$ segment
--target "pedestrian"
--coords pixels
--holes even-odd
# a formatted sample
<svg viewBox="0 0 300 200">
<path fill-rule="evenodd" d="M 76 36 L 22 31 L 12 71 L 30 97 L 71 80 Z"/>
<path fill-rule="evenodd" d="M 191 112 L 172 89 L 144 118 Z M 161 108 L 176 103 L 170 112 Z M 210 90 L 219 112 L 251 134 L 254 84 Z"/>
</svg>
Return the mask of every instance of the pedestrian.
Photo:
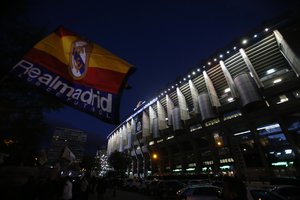
<svg viewBox="0 0 300 200">
<path fill-rule="evenodd" d="M 112 197 L 116 197 L 117 183 L 116 179 L 113 179 L 112 182 Z"/>
<path fill-rule="evenodd" d="M 36 181 L 34 176 L 29 176 L 31 177 L 28 177 L 27 181 L 23 186 L 23 192 L 24 196 L 22 196 L 26 199 L 33 199 L 33 200 L 37 198 L 38 189 L 37 186 Z"/>
<path fill-rule="evenodd" d="M 65 200 L 71 200 L 72 198 L 73 191 L 72 190 L 72 186 L 73 186 L 71 181 L 70 178 L 71 177 L 65 177 L 63 188 L 62 199 Z"/>
<path fill-rule="evenodd" d="M 89 182 L 86 176 L 83 176 L 81 180 L 80 181 L 80 186 L 79 199 L 82 200 L 88 200 L 89 192 Z"/>
<path fill-rule="evenodd" d="M 98 200 L 102 200 L 103 198 L 103 196 L 106 191 L 106 186 L 104 178 L 99 178 L 97 182 L 96 193 L 97 191 L 97 198 Z"/>
</svg>

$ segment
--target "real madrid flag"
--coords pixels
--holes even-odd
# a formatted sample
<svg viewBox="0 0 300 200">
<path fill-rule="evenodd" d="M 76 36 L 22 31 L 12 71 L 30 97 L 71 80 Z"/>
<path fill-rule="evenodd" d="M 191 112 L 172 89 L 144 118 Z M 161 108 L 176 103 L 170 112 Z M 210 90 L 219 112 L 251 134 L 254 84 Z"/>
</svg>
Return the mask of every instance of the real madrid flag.
<svg viewBox="0 0 300 200">
<path fill-rule="evenodd" d="M 13 69 L 12 73 L 32 84 L 49 92 L 68 104 L 83 111 L 94 115 L 106 122 L 113 123 L 118 123 L 119 117 L 119 107 L 120 93 L 124 86 L 129 73 L 133 69 L 132 65 L 96 44 L 89 41 L 61 27 L 54 32 L 36 44 Z"/>
</svg>

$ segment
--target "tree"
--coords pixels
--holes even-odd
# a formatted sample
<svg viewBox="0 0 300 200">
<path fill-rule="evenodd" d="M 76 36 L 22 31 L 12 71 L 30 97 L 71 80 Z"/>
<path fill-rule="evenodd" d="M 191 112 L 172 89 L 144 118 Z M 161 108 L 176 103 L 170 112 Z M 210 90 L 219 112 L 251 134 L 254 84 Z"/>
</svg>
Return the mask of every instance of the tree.
<svg viewBox="0 0 300 200">
<path fill-rule="evenodd" d="M 8 76 L 8 72 L 16 63 L 20 61 L 24 54 L 38 41 L 45 36 L 45 29 L 31 25 L 26 20 L 26 10 L 27 0 L 22 0 L 16 4 L 8 1 L 0 15 L 0 24 L 1 28 L 0 37 L 0 51 L 1 49 L 0 60 L 1 71 L 0 78 L 0 151 L 10 154 L 10 164 L 24 163 L 29 165 L 34 163 L 34 157 L 37 152 L 37 148 L 40 136 L 47 133 L 48 126 L 43 119 L 43 114 L 44 110 L 54 110 L 62 108 L 63 104 L 56 100 L 52 97 L 41 92 L 38 89 L 28 85 L 16 78 Z M 4 139 L 11 139 L 13 142 L 9 145 L 4 144 Z"/>
<path fill-rule="evenodd" d="M 130 156 L 127 154 L 123 152 L 114 151 L 108 158 L 108 163 L 109 163 L 111 167 L 113 167 L 117 174 L 118 175 L 122 177 L 124 177 L 126 171 L 130 165 L 132 161 Z"/>
<path fill-rule="evenodd" d="M 95 167 L 96 163 L 95 158 L 92 156 L 87 154 L 85 155 L 84 155 L 82 160 L 80 164 L 81 169 L 82 168 L 85 168 L 86 171 L 89 175 L 94 167 Z"/>
</svg>

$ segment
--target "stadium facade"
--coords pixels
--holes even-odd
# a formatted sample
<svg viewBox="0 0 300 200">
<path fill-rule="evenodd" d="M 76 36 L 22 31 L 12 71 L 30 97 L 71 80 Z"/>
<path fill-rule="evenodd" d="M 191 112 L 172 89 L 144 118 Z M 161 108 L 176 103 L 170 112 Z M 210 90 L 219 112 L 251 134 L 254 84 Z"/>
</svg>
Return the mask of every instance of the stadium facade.
<svg viewBox="0 0 300 200">
<path fill-rule="evenodd" d="M 274 176 L 294 176 L 300 173 L 300 107 L 300 24 L 298 18 L 293 18 L 258 29 L 250 33 L 239 41 L 233 43 L 205 61 L 168 87 L 163 90 L 154 99 L 139 106 L 134 113 L 109 134 L 107 151 L 108 155 L 115 151 L 126 152 L 132 156 L 133 161 L 130 173 L 138 176 L 180 174 L 243 174 L 250 179 Z"/>
</svg>

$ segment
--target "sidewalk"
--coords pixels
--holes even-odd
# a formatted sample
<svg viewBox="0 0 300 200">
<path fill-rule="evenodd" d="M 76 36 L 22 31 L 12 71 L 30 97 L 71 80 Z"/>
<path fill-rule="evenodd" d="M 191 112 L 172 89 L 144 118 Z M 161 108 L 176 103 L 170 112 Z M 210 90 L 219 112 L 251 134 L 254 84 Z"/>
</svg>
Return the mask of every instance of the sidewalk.
<svg viewBox="0 0 300 200">
<path fill-rule="evenodd" d="M 102 198 L 102 200 L 153 200 L 153 198 L 139 193 L 131 192 L 120 190 L 118 189 L 114 198 L 112 195 L 112 191 L 111 189 L 107 189 L 106 192 Z M 98 200 L 97 198 L 97 194 L 90 194 L 89 196 L 89 200 Z"/>
</svg>

